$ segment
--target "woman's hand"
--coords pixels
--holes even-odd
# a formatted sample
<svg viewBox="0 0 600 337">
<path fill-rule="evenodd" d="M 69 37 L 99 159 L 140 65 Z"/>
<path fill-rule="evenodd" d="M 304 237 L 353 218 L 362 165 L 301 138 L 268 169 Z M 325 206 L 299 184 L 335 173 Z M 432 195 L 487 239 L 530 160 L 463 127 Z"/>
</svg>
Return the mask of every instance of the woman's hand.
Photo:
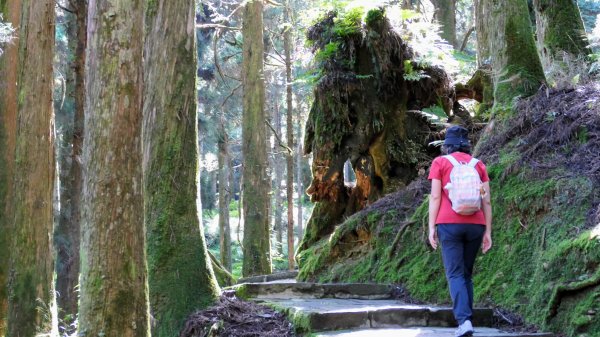
<svg viewBox="0 0 600 337">
<path fill-rule="evenodd" d="M 482 244 L 482 250 L 484 254 L 488 252 L 491 249 L 492 245 L 492 241 L 491 232 L 487 231 L 484 234 Z"/>
<path fill-rule="evenodd" d="M 433 249 L 436 250 L 438 246 L 438 240 L 436 231 L 434 226 L 434 228 L 429 228 L 429 242 Z"/>
</svg>

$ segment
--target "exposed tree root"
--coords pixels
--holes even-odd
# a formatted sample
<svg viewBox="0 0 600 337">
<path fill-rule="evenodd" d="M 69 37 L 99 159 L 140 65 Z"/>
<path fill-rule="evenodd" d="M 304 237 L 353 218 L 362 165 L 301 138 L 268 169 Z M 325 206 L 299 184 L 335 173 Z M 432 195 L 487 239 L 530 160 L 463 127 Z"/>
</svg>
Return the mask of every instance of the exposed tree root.
<svg viewBox="0 0 600 337">
<path fill-rule="evenodd" d="M 548 313 L 547 316 L 547 320 L 550 320 L 556 316 L 562 300 L 562 298 L 584 290 L 588 288 L 600 285 L 600 268 L 593 276 L 585 280 L 578 282 L 574 282 L 567 284 L 557 286 L 555 290 L 549 303 Z"/>
</svg>

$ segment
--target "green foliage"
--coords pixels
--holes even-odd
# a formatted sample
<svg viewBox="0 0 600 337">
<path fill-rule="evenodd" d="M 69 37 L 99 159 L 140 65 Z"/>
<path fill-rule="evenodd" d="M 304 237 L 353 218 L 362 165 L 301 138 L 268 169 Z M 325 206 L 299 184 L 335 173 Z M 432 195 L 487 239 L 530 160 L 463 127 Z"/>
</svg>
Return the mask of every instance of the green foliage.
<svg viewBox="0 0 600 337">
<path fill-rule="evenodd" d="M 344 38 L 348 36 L 359 34 L 361 33 L 362 21 L 364 14 L 364 7 L 355 7 L 344 13 L 340 17 L 336 18 L 334 27 L 333 28 L 333 33 L 339 38 Z"/>
<path fill-rule="evenodd" d="M 422 70 L 416 69 L 411 60 L 405 60 L 404 63 L 404 76 L 403 74 L 404 79 L 408 81 L 417 82 L 420 80 L 424 78 L 428 78 L 429 76 L 425 74 L 426 73 Z"/>
<path fill-rule="evenodd" d="M 315 56 L 316 61 L 322 62 L 323 61 L 330 59 L 334 57 L 338 51 L 341 43 L 339 42 L 331 42 L 326 45 L 323 49 L 319 50 Z"/>
</svg>

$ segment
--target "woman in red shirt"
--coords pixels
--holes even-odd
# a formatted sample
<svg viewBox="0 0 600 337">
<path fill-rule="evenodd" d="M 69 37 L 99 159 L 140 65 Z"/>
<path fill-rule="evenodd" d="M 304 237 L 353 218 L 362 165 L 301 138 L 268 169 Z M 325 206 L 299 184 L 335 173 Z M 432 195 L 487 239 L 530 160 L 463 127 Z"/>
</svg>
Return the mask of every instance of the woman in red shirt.
<svg viewBox="0 0 600 337">
<path fill-rule="evenodd" d="M 482 183 L 482 198 L 481 209 L 470 215 L 462 215 L 453 211 L 448 190 L 441 188 L 450 182 L 450 173 L 454 167 L 448 158 L 440 156 L 433 161 L 430 171 L 429 178 L 432 182 L 429 204 L 429 242 L 435 250 L 438 245 L 438 235 L 442 248 L 442 255 L 451 297 L 453 302 L 453 312 L 459 326 L 454 336 L 471 336 L 473 332 L 472 320 L 473 292 L 472 274 L 475 258 L 480 246 L 485 254 L 492 246 L 491 230 L 492 226 L 492 211 L 490 196 L 489 178 L 484 164 L 480 160 L 475 166 Z M 452 126 L 447 131 L 442 151 L 455 158 L 458 162 L 468 163 L 474 158 L 470 155 L 471 147 L 468 138 L 468 132 L 465 128 L 458 126 Z"/>
</svg>

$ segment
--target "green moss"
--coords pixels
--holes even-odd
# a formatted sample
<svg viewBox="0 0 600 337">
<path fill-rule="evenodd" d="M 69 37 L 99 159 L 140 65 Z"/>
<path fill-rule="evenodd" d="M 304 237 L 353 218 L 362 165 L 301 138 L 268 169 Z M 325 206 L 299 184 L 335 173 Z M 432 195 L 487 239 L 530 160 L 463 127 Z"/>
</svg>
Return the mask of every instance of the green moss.
<svg viewBox="0 0 600 337">
<path fill-rule="evenodd" d="M 372 9 L 368 11 L 365 20 L 366 25 L 370 28 L 372 29 L 379 30 L 379 28 L 383 24 L 385 17 L 385 9 L 381 9 L 377 8 L 379 9 Z"/>
<path fill-rule="evenodd" d="M 543 54 L 547 54 L 554 60 L 562 58 L 561 52 L 566 52 L 576 56 L 586 56 L 591 53 L 588 47 L 588 42 L 584 33 L 585 29 L 577 3 L 570 0 L 540 0 L 535 4 L 537 19 L 544 22 L 544 31 L 539 35 L 543 36 L 543 41 L 540 41 L 543 49 Z"/>
</svg>

